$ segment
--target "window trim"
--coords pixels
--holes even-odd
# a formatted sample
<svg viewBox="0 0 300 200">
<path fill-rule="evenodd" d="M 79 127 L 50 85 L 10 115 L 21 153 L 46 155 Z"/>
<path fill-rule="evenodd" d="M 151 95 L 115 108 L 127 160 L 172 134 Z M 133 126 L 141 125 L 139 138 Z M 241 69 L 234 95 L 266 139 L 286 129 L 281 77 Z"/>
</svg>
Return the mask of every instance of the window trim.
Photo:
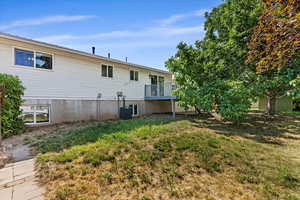
<svg viewBox="0 0 300 200">
<path fill-rule="evenodd" d="M 129 77 L 130 81 L 132 81 L 138 82 L 140 79 L 140 71 L 136 70 L 131 70 L 133 69 L 129 70 Z M 131 72 L 133 72 L 133 80 L 131 78 Z M 138 73 L 138 75 L 137 78 L 138 78 L 136 81 L 136 73 Z"/>
<path fill-rule="evenodd" d="M 101 63 L 100 67 L 101 71 L 100 73 L 102 78 L 109 79 L 114 79 L 115 75 L 115 69 L 114 71 L 115 66 L 113 64 Z M 102 66 L 105 65 L 107 66 L 106 72 L 107 76 L 103 76 L 102 73 Z M 112 68 L 112 77 L 109 77 L 108 74 L 108 69 L 110 65 Z"/>
<path fill-rule="evenodd" d="M 28 123 L 24 123 L 27 125 L 46 125 L 51 123 L 51 105 L 47 104 L 47 105 L 42 104 L 38 104 L 30 105 L 26 104 L 21 106 L 22 107 L 32 107 L 32 106 L 34 107 L 33 116 L 33 122 L 31 123 L 32 122 Z M 49 118 L 48 122 L 43 122 L 37 123 L 36 120 L 36 107 L 38 107 L 39 106 L 44 107 L 48 107 L 48 118 Z"/>
<path fill-rule="evenodd" d="M 132 108 L 132 116 L 135 117 L 139 116 L 139 105 L 135 103 L 131 104 L 129 104 L 128 107 L 132 106 L 133 110 Z M 137 107 L 137 114 L 134 114 L 134 108 L 135 104 Z"/>
<path fill-rule="evenodd" d="M 42 51 L 35 50 L 27 48 L 25 48 L 17 46 L 13 46 L 12 49 L 12 66 L 14 67 L 27 69 L 32 70 L 36 70 L 52 72 L 54 68 L 55 59 L 55 55 L 52 53 L 50 53 Z M 16 59 L 16 56 L 15 51 L 18 50 L 29 51 L 33 52 L 34 56 L 33 59 L 33 68 L 32 66 L 28 66 L 18 65 L 15 63 Z M 37 68 L 36 65 L 36 53 L 40 53 L 47 54 L 52 56 L 52 69 Z"/>
</svg>

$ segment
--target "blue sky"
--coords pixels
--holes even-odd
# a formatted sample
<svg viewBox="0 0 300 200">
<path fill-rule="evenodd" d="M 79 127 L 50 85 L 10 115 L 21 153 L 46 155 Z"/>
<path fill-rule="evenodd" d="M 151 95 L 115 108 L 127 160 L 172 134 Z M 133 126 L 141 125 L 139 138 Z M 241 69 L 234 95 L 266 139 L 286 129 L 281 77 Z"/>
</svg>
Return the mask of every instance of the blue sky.
<svg viewBox="0 0 300 200">
<path fill-rule="evenodd" d="M 0 31 L 68 47 L 88 52 L 91 52 L 91 47 L 95 46 L 97 55 L 105 56 L 110 52 L 112 58 L 123 60 L 128 56 L 128 61 L 139 64 L 162 69 L 166 69 L 164 66 L 165 61 L 176 52 L 176 46 L 181 40 L 191 44 L 196 40 L 202 39 L 204 32 L 203 28 L 204 18 L 204 13 L 214 7 L 221 3 L 221 0 L 212 0 L 208 1 L 194 0 L 118 0 L 111 1 L 97 0 L 28 0 L 24 1 L 18 0 L 0 0 Z"/>
</svg>

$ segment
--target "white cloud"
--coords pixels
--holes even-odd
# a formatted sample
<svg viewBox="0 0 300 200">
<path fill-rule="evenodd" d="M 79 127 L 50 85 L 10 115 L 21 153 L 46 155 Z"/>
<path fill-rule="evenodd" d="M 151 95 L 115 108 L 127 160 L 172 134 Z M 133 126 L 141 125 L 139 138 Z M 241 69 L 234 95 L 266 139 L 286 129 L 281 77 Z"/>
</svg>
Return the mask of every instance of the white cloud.
<svg viewBox="0 0 300 200">
<path fill-rule="evenodd" d="M 203 31 L 203 26 L 194 26 L 190 27 L 171 27 L 173 28 L 167 27 L 154 27 L 138 31 L 131 31 L 127 30 L 115 31 L 104 33 L 100 33 L 88 36 L 82 36 L 84 37 L 97 39 L 112 38 L 126 38 L 147 37 L 158 37 L 171 36 L 187 34 L 200 33 Z"/>
<path fill-rule="evenodd" d="M 203 17 L 206 15 L 204 14 L 210 11 L 210 10 L 205 9 L 201 9 L 199 10 L 198 10 L 194 12 L 194 16 L 199 16 Z"/>
<path fill-rule="evenodd" d="M 175 23 L 178 21 L 179 21 L 187 17 L 187 15 L 182 14 L 180 15 L 174 15 L 162 20 L 161 20 L 160 24 L 165 26 L 168 25 Z"/>
<path fill-rule="evenodd" d="M 53 23 L 70 22 L 77 21 L 81 21 L 93 18 L 95 18 L 95 16 L 87 15 L 81 15 L 69 16 L 60 15 L 56 16 L 52 16 L 34 19 L 22 20 L 18 20 L 5 25 L 0 25 L 0 30 L 5 30 L 18 27 L 29 26 L 39 25 Z"/>
<path fill-rule="evenodd" d="M 208 12 L 210 11 L 206 9 L 199 9 L 201 10 L 197 10 L 192 12 L 181 14 L 173 15 L 165 19 L 163 19 L 159 21 L 161 26 L 167 26 L 175 23 L 182 20 L 192 17 L 203 17 L 207 11 Z"/>
<path fill-rule="evenodd" d="M 57 35 L 42 37 L 40 38 L 36 38 L 36 40 L 52 43 L 71 40 L 97 39 L 111 39 L 115 38 L 119 39 L 130 38 L 141 38 L 145 37 L 158 38 L 174 36 L 186 35 L 191 34 L 200 34 L 204 32 L 204 30 L 203 26 L 192 26 L 190 27 L 155 27 L 138 31 L 121 30 L 117 31 L 98 33 L 90 35 Z"/>
<path fill-rule="evenodd" d="M 79 38 L 73 35 L 54 35 L 52 36 L 48 36 L 37 38 L 35 39 L 37 40 L 50 43 L 54 43 L 59 41 L 72 40 L 77 39 Z"/>
</svg>

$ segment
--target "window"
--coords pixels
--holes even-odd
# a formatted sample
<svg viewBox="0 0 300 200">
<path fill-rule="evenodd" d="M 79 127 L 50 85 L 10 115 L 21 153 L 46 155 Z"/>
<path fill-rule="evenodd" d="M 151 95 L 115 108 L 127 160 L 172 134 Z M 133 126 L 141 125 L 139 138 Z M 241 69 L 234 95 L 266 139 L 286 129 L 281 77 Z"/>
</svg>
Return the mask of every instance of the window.
<svg viewBox="0 0 300 200">
<path fill-rule="evenodd" d="M 103 77 L 107 77 L 107 65 L 102 65 L 102 75 Z"/>
<path fill-rule="evenodd" d="M 102 76 L 105 77 L 113 78 L 113 67 L 111 66 L 106 65 L 102 65 Z"/>
<path fill-rule="evenodd" d="M 48 69 L 52 69 L 52 57 L 51 55 L 37 52 L 36 55 L 36 68 Z"/>
<path fill-rule="evenodd" d="M 22 111 L 21 117 L 24 123 L 26 124 L 30 123 L 34 123 L 34 106 L 23 106 L 21 107 Z"/>
<path fill-rule="evenodd" d="M 139 74 L 138 71 L 136 71 L 130 70 L 130 80 L 138 81 L 139 77 L 138 78 Z"/>
<path fill-rule="evenodd" d="M 38 52 L 23 50 L 19 49 L 15 49 L 15 65 L 25 66 L 37 68 L 42 69 L 47 69 L 51 70 L 52 69 L 53 61 L 52 55 Z"/>
<path fill-rule="evenodd" d="M 108 66 L 108 77 L 112 78 L 113 76 L 113 67 L 112 66 Z"/>
<path fill-rule="evenodd" d="M 130 70 L 130 80 L 134 80 L 134 71 Z"/>
<path fill-rule="evenodd" d="M 49 113 L 49 106 L 22 106 L 21 109 L 22 109 L 22 113 L 21 117 L 25 124 L 33 124 L 48 123 L 50 122 Z"/>
<path fill-rule="evenodd" d="M 19 65 L 31 67 L 34 67 L 34 52 L 21 50 L 19 49 L 15 49 L 15 65 Z"/>
<path fill-rule="evenodd" d="M 132 109 L 132 116 L 138 116 L 138 105 L 136 104 L 130 104 L 129 107 L 130 108 Z"/>
</svg>

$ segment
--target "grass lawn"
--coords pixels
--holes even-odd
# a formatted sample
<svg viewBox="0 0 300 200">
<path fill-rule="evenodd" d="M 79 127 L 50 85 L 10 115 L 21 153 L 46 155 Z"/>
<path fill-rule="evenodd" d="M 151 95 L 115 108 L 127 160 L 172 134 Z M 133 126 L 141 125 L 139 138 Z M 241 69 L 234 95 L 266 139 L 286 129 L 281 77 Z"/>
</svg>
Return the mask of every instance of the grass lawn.
<svg viewBox="0 0 300 200">
<path fill-rule="evenodd" d="M 291 112 L 286 112 L 282 114 L 291 115 L 300 116 L 300 112 L 298 111 L 295 111 Z"/>
<path fill-rule="evenodd" d="M 85 128 L 56 132 L 43 137 L 33 137 L 26 139 L 37 152 L 42 152 L 38 157 L 40 175 L 48 187 L 47 198 L 53 200 L 121 200 L 130 199 L 134 200 L 203 199 L 243 199 L 247 200 L 258 199 L 278 199 L 295 200 L 300 199 L 300 118 L 296 116 L 279 116 L 271 120 L 267 119 L 261 114 L 256 113 L 249 116 L 249 120 L 239 126 L 223 122 L 219 122 L 211 118 L 184 118 L 175 120 L 155 118 L 96 123 L 91 124 Z"/>
</svg>

